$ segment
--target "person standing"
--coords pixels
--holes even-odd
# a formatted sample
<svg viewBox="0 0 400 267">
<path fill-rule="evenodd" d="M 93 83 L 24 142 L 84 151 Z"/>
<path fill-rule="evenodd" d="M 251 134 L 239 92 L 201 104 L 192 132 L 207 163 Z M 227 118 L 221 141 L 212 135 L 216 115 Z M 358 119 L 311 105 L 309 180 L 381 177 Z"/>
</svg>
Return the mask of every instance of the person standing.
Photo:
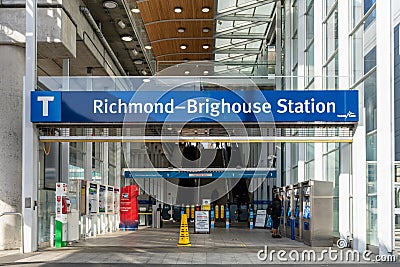
<svg viewBox="0 0 400 267">
<path fill-rule="evenodd" d="M 273 224 L 272 227 L 272 237 L 275 238 L 281 238 L 281 237 L 278 232 L 279 227 L 280 223 L 280 219 L 282 211 L 282 196 L 278 194 L 275 194 L 275 196 L 271 204 L 272 206 L 272 212 L 271 216 Z"/>
</svg>

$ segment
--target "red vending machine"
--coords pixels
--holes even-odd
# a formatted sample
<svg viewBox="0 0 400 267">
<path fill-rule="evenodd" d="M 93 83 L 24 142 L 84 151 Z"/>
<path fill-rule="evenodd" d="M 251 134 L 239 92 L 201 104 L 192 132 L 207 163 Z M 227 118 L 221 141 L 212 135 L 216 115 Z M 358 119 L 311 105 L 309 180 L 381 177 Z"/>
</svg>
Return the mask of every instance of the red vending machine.
<svg viewBox="0 0 400 267">
<path fill-rule="evenodd" d="M 130 231 L 138 229 L 138 204 L 137 199 L 139 191 L 139 185 L 130 185 L 121 188 L 120 199 L 120 221 L 119 228 L 125 231 L 130 230 Z"/>
</svg>

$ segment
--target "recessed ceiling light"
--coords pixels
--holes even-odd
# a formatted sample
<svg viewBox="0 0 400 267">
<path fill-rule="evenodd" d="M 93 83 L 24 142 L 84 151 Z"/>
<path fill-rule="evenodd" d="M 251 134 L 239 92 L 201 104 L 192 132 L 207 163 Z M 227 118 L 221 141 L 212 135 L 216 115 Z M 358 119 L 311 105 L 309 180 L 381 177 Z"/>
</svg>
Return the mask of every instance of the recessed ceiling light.
<svg viewBox="0 0 400 267">
<path fill-rule="evenodd" d="M 120 28 L 123 29 L 126 27 L 126 24 L 121 20 L 120 19 L 117 23 Z"/>
<path fill-rule="evenodd" d="M 122 35 L 121 38 L 123 41 L 128 42 L 132 41 L 133 39 L 134 38 L 130 35 Z"/>
<path fill-rule="evenodd" d="M 145 84 L 146 83 L 150 82 L 150 79 L 144 79 L 142 80 Z"/>
<path fill-rule="evenodd" d="M 210 28 L 206 27 L 205 27 L 202 29 L 203 33 L 207 33 L 210 32 Z"/>
<path fill-rule="evenodd" d="M 147 73 L 146 70 L 142 70 L 141 72 L 144 76 L 148 74 Z"/>
<path fill-rule="evenodd" d="M 132 8 L 131 11 L 133 13 L 140 13 L 140 10 L 137 8 Z"/>
<path fill-rule="evenodd" d="M 183 61 L 184 62 L 189 62 L 189 59 L 188 58 L 184 58 Z"/>
<path fill-rule="evenodd" d="M 139 53 L 136 49 L 133 49 L 132 52 L 136 57 Z"/>
<path fill-rule="evenodd" d="M 181 27 L 177 29 L 178 33 L 184 33 L 185 32 L 185 28 Z"/>
<path fill-rule="evenodd" d="M 211 47 L 207 44 L 205 44 L 201 47 L 203 47 L 204 50 L 205 48 L 205 50 L 210 48 Z"/>
<path fill-rule="evenodd" d="M 175 13 L 182 13 L 183 9 L 180 7 L 175 7 L 174 10 Z"/>
<path fill-rule="evenodd" d="M 209 74 L 209 71 L 208 70 L 204 70 L 203 74 L 205 75 Z"/>
<path fill-rule="evenodd" d="M 112 9 L 116 8 L 118 5 L 119 4 L 115 1 L 111 1 L 107 0 L 109 1 L 104 1 L 103 3 L 103 7 L 105 8 Z"/>
<path fill-rule="evenodd" d="M 139 65 L 143 64 L 143 61 L 141 60 L 136 60 L 135 59 L 134 64 Z"/>
<path fill-rule="evenodd" d="M 210 10 L 210 8 L 208 7 L 203 7 L 202 10 L 203 13 L 208 13 Z"/>
<path fill-rule="evenodd" d="M 189 75 L 190 73 L 191 72 L 187 70 L 183 73 L 186 75 Z"/>
<path fill-rule="evenodd" d="M 149 50 L 153 48 L 149 45 L 147 45 L 146 44 L 145 49 Z"/>
<path fill-rule="evenodd" d="M 185 50 L 186 50 L 188 46 L 184 44 L 183 43 L 180 47 L 180 49 Z"/>
</svg>

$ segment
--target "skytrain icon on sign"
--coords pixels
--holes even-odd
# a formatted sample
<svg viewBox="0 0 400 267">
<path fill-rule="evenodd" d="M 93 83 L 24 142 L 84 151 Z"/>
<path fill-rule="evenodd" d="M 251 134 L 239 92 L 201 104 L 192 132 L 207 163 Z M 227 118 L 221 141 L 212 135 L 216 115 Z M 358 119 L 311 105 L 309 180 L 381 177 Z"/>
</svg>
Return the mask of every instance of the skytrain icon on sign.
<svg viewBox="0 0 400 267">
<path fill-rule="evenodd" d="M 356 114 L 351 111 L 350 110 L 347 114 L 343 114 L 337 115 L 337 117 L 346 119 L 349 118 L 356 118 Z"/>
</svg>

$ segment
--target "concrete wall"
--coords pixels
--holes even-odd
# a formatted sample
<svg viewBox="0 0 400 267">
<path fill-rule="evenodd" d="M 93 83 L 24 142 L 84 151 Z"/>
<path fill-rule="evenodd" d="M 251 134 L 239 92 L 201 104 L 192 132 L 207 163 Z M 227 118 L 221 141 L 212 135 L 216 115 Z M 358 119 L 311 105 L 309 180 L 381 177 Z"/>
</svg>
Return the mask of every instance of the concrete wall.
<svg viewBox="0 0 400 267">
<path fill-rule="evenodd" d="M 0 212 L 21 211 L 21 197 L 22 189 L 21 182 L 22 174 L 21 170 L 22 154 L 22 98 L 23 78 L 25 70 L 24 66 L 25 58 L 25 52 L 24 48 L 10 45 L 0 45 L 0 56 L 1 60 L 0 77 L 0 90 L 1 94 L 0 107 L 0 171 Z M 20 222 L 19 218 L 12 216 L 4 216 L 0 218 L 0 250 L 6 249 L 19 248 L 20 244 Z"/>
</svg>

